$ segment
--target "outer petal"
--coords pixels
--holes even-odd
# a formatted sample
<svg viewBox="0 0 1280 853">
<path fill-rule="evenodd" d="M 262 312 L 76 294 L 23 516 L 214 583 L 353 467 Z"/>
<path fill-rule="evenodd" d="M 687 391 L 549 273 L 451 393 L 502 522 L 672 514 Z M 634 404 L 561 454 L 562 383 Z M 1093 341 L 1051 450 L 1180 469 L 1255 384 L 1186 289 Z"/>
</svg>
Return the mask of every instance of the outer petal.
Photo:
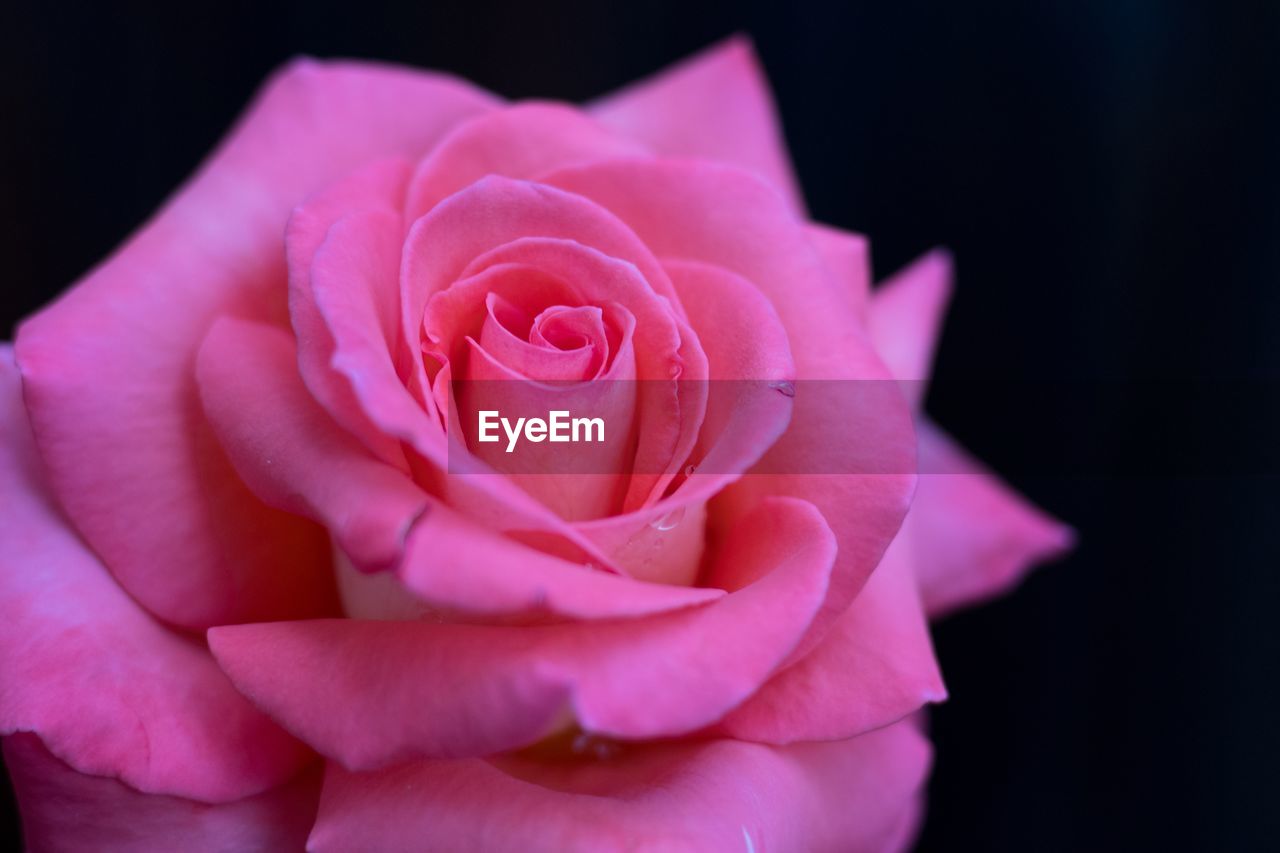
<svg viewBox="0 0 1280 853">
<path fill-rule="evenodd" d="M 407 221 L 414 221 L 448 196 L 491 174 L 528 179 L 556 168 L 622 156 L 632 156 L 646 153 L 645 146 L 612 133 L 577 109 L 562 104 L 533 102 L 519 104 L 463 123 L 441 142 L 420 164 L 412 180 L 405 209 Z"/>
<path fill-rule="evenodd" d="M 926 703 L 943 701 L 946 695 L 925 622 L 913 568 L 912 541 L 904 527 L 857 598 L 813 652 L 772 678 L 757 694 L 729 715 L 715 730 L 736 738 L 774 743 L 848 738 L 897 721 Z"/>
<path fill-rule="evenodd" d="M 950 254 L 944 250 L 935 250 L 917 260 L 877 288 L 871 300 L 869 327 L 875 348 L 895 378 L 900 380 L 914 407 L 918 408 L 922 403 L 951 289 L 952 263 Z"/>
<path fill-rule="evenodd" d="M 998 594 L 1010 587 L 1034 564 L 1063 555 L 1073 547 L 1074 531 L 1035 508 L 1002 483 L 929 421 L 921 419 L 917 426 L 920 478 L 908 525 L 915 541 L 916 571 L 926 609 L 932 617 Z M 878 350 L 919 408 L 921 404 L 951 287 L 952 267 L 949 253 L 940 250 L 925 255 L 875 290 L 871 305 L 871 331 Z"/>
<path fill-rule="evenodd" d="M 1070 527 L 1054 520 L 1014 492 L 932 424 L 925 422 L 918 427 L 921 473 L 916 501 L 911 512 L 910 527 L 916 539 L 917 571 L 925 605 L 931 617 L 1004 593 L 1037 563 L 1061 557 L 1074 547 L 1075 533 Z"/>
<path fill-rule="evenodd" d="M 871 347 L 851 309 L 852 299 L 831 277 L 800 223 L 788 213 L 767 186 L 740 170 L 717 165 L 659 161 L 618 161 L 562 171 L 546 181 L 588 197 L 620 216 L 659 256 L 702 261 L 732 270 L 755 284 L 772 303 L 788 333 L 799 380 L 832 380 L 837 393 L 818 392 L 797 397 L 790 427 L 760 464 L 772 474 L 746 477 L 730 489 L 738 508 L 752 506 L 761 494 L 790 494 L 815 503 L 832 525 L 841 549 L 829 597 L 808 641 L 813 644 L 852 600 L 881 557 L 905 516 L 914 483 L 914 443 L 908 408 L 895 389 L 882 381 L 890 377 Z M 817 471 L 870 471 L 866 475 L 829 475 Z"/>
<path fill-rule="evenodd" d="M 835 546 L 827 526 L 811 506 L 795 500 L 773 499 L 747 517 L 718 562 L 712 581 L 734 592 L 701 607 L 634 620 L 519 627 L 344 621 L 323 621 L 234 626 L 212 629 L 209 640 L 219 661 L 246 695 L 327 755 L 352 768 L 365 769 L 421 757 L 486 755 L 531 744 L 562 724 L 566 709 L 589 731 L 625 738 L 647 738 L 691 732 L 710 724 L 752 694 L 796 646 L 822 601 Z"/>
<path fill-rule="evenodd" d="M 169 621 L 193 628 L 243 619 L 305 615 L 318 609 L 307 593 L 317 551 L 302 527 L 255 502 L 222 458 L 203 421 L 191 368 L 196 350 L 213 317 L 222 312 L 282 318 L 285 274 L 280 238 L 290 209 L 308 193 L 373 158 L 419 154 L 459 119 L 490 107 L 489 96 L 449 78 L 385 67 L 298 61 L 272 80 L 238 128 L 186 188 L 116 254 L 61 299 L 22 325 L 17 344 L 34 428 L 49 468 L 51 487 L 77 527 L 127 589 L 148 608 Z"/>
<path fill-rule="evenodd" d="M 125 594 L 60 517 L 43 482 L 20 395 L 19 378 L 7 346 L 0 351 L 0 595 L 5 615 L 0 625 L 0 733 L 36 731 L 54 754 L 83 773 L 116 777 L 141 790 L 218 803 L 256 793 L 293 776 L 308 756 L 305 749 L 245 702 L 214 663 L 202 643 L 163 628 Z"/>
<path fill-rule="evenodd" d="M 480 760 L 420 762 L 369 774 L 352 774 L 332 765 L 327 775 L 317 824 L 308 844 L 312 851 L 348 850 L 391 851 L 404 849 L 514 851 L 811 851 L 886 851 L 900 838 L 902 823 L 928 771 L 930 746 L 908 722 L 844 742 L 773 747 L 730 741 L 628 747 L 604 761 L 557 764 L 517 758 L 497 766 Z"/>
<path fill-rule="evenodd" d="M 178 849 L 194 853 L 301 850 L 314 821 L 320 790 L 320 773 L 310 772 L 258 795 L 216 806 L 176 797 L 142 793 L 114 779 L 81 774 L 55 757 L 35 735 L 21 734 L 4 738 L 4 756 L 16 792 L 27 849 L 52 852 L 89 850 L 119 853 Z"/>
<path fill-rule="evenodd" d="M 589 106 L 590 112 L 604 125 L 645 144 L 661 155 L 704 158 L 734 164 L 761 175 L 783 193 L 793 210 L 803 211 L 802 195 L 790 166 L 781 128 L 763 70 L 748 39 L 738 35 L 651 78 L 632 85 Z"/>
<path fill-rule="evenodd" d="M 815 248 L 821 256 L 832 276 L 849 300 L 851 313 L 866 322 L 870 297 L 871 266 L 869 241 L 862 235 L 821 224 L 809 224 L 806 229 Z"/>
</svg>

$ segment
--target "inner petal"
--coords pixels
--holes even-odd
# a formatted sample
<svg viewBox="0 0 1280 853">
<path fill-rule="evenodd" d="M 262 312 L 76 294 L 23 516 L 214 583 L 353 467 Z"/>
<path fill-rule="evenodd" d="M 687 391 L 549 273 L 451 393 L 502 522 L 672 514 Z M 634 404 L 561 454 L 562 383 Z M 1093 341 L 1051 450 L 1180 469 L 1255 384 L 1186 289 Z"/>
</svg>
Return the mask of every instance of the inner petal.
<svg viewBox="0 0 1280 853">
<path fill-rule="evenodd" d="M 542 382 L 561 381 L 587 381 L 597 375 L 607 353 L 607 346 L 599 309 L 573 309 L 585 312 L 595 311 L 598 334 L 592 336 L 600 339 L 602 347 L 598 348 L 585 334 L 580 334 L 580 345 L 573 347 L 557 347 L 535 340 L 538 320 L 529 320 L 527 312 L 497 293 L 490 293 L 486 298 L 487 311 L 480 330 L 478 342 L 481 348 L 497 361 L 523 377 Z M 526 333 L 520 337 L 520 329 Z"/>
</svg>

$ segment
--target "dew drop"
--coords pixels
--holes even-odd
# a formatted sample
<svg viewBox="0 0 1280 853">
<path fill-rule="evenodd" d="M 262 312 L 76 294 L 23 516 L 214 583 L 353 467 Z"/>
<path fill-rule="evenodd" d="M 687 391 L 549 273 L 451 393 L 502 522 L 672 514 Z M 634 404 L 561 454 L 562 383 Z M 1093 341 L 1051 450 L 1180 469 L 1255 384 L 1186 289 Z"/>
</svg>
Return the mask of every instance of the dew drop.
<svg viewBox="0 0 1280 853">
<path fill-rule="evenodd" d="M 672 379 L 679 379 L 681 373 L 684 373 L 684 365 L 677 361 L 673 361 L 671 364 L 671 368 L 668 372 Z"/>
<path fill-rule="evenodd" d="M 583 732 L 574 737 L 571 747 L 572 752 L 577 755 L 588 755 L 598 760 L 607 760 L 617 754 L 618 749 L 615 743 L 605 739 L 599 738 L 587 732 Z"/>
<path fill-rule="evenodd" d="M 793 382 L 784 380 L 785 381 L 770 382 L 769 387 L 777 391 L 783 395 L 790 398 L 795 397 L 796 389 Z"/>
<path fill-rule="evenodd" d="M 684 474 L 686 477 L 690 477 L 694 474 L 696 470 L 696 466 L 692 464 L 686 466 L 684 470 Z"/>
<path fill-rule="evenodd" d="M 650 523 L 651 528 L 660 531 L 667 531 L 673 529 L 683 520 L 685 513 L 685 507 L 677 507 L 677 508 L 661 516 Z"/>
</svg>

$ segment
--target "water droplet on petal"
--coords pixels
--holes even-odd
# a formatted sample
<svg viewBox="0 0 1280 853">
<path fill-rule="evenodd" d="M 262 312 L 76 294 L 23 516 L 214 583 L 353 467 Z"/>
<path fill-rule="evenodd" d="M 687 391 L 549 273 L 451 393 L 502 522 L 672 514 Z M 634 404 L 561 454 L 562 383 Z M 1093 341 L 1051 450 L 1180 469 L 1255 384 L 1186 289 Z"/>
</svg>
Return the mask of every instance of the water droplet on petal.
<svg viewBox="0 0 1280 853">
<path fill-rule="evenodd" d="M 572 752 L 577 755 L 589 755 L 598 760 L 605 760 L 615 756 L 618 750 L 617 744 L 609 740 L 597 737 L 587 732 L 582 732 L 574 737 L 571 747 Z"/>
<path fill-rule="evenodd" d="M 696 465 L 690 464 L 684 469 L 684 473 L 686 477 L 690 477 L 694 474 L 696 470 Z"/>
<path fill-rule="evenodd" d="M 685 507 L 677 507 L 677 508 L 659 517 L 649 524 L 653 529 L 661 531 L 667 531 L 673 529 L 683 520 L 685 513 Z"/>
<path fill-rule="evenodd" d="M 793 398 L 797 392 L 793 382 L 784 380 L 784 381 L 769 382 L 769 387 L 777 391 L 786 397 Z"/>
<path fill-rule="evenodd" d="M 683 367 L 681 363 L 677 362 L 673 362 L 669 369 L 669 375 L 671 379 L 677 379 L 682 375 Z"/>
</svg>

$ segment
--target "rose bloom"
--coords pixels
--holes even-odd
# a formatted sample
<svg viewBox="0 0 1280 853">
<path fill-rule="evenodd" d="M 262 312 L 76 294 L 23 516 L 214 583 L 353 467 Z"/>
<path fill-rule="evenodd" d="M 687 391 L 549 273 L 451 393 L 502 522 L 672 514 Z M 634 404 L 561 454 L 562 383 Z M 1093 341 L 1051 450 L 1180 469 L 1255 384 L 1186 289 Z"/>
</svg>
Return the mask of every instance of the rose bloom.
<svg viewBox="0 0 1280 853">
<path fill-rule="evenodd" d="M 946 697 L 928 635 L 928 617 L 1006 589 L 1030 564 L 1068 548 L 1071 532 L 1011 493 L 919 414 L 919 398 L 949 288 L 949 257 L 934 252 L 872 291 L 864 238 L 807 221 L 762 74 L 748 43 L 740 38 L 584 108 L 550 102 L 509 103 L 449 76 L 368 63 L 295 61 L 272 78 L 226 141 L 151 222 L 60 299 L 23 323 L 1 358 L 0 729 L 29 847 L 41 850 L 887 850 L 912 842 L 931 756 L 916 711 Z M 496 394 L 559 389 L 626 439 L 576 453 L 601 455 L 587 472 L 502 472 L 503 445 L 475 445 L 452 389 L 470 380 L 500 380 Z M 871 383 L 895 390 L 870 409 L 839 396 L 806 411 L 795 389 L 810 380 Z M 706 390 L 719 380 L 759 382 L 772 391 L 745 408 Z M 834 447 L 868 461 L 867 471 L 823 472 L 818 461 Z"/>
</svg>

